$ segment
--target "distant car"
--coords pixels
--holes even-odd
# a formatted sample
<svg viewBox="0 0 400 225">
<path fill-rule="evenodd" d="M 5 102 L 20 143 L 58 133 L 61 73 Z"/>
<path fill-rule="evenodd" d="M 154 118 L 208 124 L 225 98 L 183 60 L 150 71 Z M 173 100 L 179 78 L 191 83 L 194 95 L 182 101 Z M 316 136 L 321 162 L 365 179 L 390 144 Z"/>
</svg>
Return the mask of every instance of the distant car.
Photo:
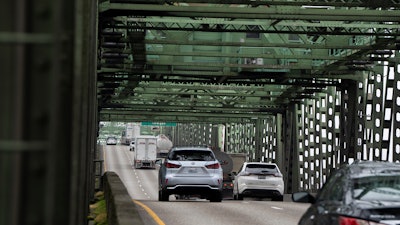
<svg viewBox="0 0 400 225">
<path fill-rule="evenodd" d="M 284 184 L 283 177 L 278 167 L 275 163 L 253 162 L 245 162 L 242 166 L 239 171 L 236 175 L 233 182 L 233 198 L 236 200 L 241 200 L 245 197 L 272 198 L 270 200 L 277 201 L 283 201 L 284 188 Z"/>
<path fill-rule="evenodd" d="M 222 189 L 223 173 L 221 165 L 210 148 L 204 147 L 175 147 L 170 150 L 164 161 L 161 165 L 159 171 L 159 201 L 169 201 L 169 195 L 174 194 L 180 196 L 196 196 L 200 198 L 207 199 L 213 202 L 222 202 Z"/>
<path fill-rule="evenodd" d="M 113 137 L 108 137 L 106 140 L 106 144 L 109 145 L 116 145 L 117 143 L 117 138 Z"/>
<path fill-rule="evenodd" d="M 361 161 L 340 168 L 331 173 L 327 181 L 319 192 L 316 197 L 310 193 L 306 192 L 299 192 L 291 194 L 294 202 L 302 202 L 311 203 L 311 205 L 301 218 L 298 225 L 318 225 L 322 224 L 327 225 L 384 225 L 382 224 L 396 225 L 400 224 L 400 163 L 368 161 Z"/>
<path fill-rule="evenodd" d="M 135 149 L 135 141 L 130 141 L 129 147 L 130 151 L 134 151 Z"/>
</svg>

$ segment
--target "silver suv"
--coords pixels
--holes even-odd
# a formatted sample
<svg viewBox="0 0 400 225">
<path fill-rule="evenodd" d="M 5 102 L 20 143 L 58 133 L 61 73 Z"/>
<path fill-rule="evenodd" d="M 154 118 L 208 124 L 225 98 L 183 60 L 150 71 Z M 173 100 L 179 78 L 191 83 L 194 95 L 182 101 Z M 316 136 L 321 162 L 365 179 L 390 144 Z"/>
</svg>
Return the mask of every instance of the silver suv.
<svg viewBox="0 0 400 225">
<path fill-rule="evenodd" d="M 204 147 L 175 147 L 170 150 L 165 160 L 161 165 L 159 172 L 159 201 L 169 201 L 169 196 L 173 194 L 181 196 L 195 196 L 209 200 L 212 202 L 221 202 L 222 197 L 223 172 L 219 162 L 210 148 Z"/>
</svg>

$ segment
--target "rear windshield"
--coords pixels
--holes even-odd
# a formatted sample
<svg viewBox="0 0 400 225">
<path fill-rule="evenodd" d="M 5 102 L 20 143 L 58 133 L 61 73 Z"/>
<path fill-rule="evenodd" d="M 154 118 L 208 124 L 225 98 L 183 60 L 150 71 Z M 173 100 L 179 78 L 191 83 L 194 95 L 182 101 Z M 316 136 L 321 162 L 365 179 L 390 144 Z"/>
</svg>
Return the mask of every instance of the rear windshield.
<svg viewBox="0 0 400 225">
<path fill-rule="evenodd" d="M 353 180 L 353 197 L 354 199 L 370 201 L 396 201 L 396 202 L 400 201 L 400 175 L 399 174 L 395 175 L 381 175 L 364 177 L 358 178 Z"/>
<path fill-rule="evenodd" d="M 170 160 L 185 161 L 214 161 L 215 159 L 211 151 L 188 150 L 178 150 L 176 151 L 172 151 L 170 155 L 169 153 L 168 159 Z"/>
<path fill-rule="evenodd" d="M 249 173 L 260 174 L 258 173 L 269 174 L 273 174 L 278 173 L 277 167 L 275 165 L 271 165 L 255 164 L 248 164 L 246 167 L 245 171 Z"/>
</svg>

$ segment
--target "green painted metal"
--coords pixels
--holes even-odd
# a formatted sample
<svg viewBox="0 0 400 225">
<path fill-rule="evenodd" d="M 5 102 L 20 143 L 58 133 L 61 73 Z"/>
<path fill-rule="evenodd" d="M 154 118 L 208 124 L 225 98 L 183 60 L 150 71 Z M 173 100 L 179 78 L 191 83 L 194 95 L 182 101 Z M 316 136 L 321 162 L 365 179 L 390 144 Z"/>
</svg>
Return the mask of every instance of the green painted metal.
<svg viewBox="0 0 400 225">
<path fill-rule="evenodd" d="M 177 122 L 177 127 L 172 131 L 187 144 L 195 144 L 216 142 L 209 138 L 213 125 L 222 124 L 226 125 L 225 146 L 226 151 L 248 153 L 249 160 L 276 161 L 284 171 L 288 192 L 304 189 L 316 190 L 320 188 L 332 168 L 355 159 L 383 159 L 384 151 L 394 160 L 398 159 L 398 137 L 394 134 L 398 126 L 394 113 L 399 107 L 393 99 L 382 98 L 398 92 L 395 79 L 388 79 L 392 74 L 383 69 L 386 65 L 393 70 L 398 64 L 399 34 L 399 2 L 394 0 L 374 2 L 370 1 L 251 1 L 196 1 L 188 0 L 169 5 L 161 1 L 122 1 L 112 0 L 99 3 L 99 48 L 98 75 L 99 119 L 106 121 L 146 121 Z M 373 96 L 376 89 L 385 94 Z M 384 77 L 383 82 L 377 83 L 377 77 Z M 387 138 L 388 130 L 392 137 Z"/>
<path fill-rule="evenodd" d="M 174 122 L 156 122 L 144 121 L 140 123 L 142 124 L 140 125 L 145 126 L 168 126 L 175 127 L 177 124 Z"/>
</svg>

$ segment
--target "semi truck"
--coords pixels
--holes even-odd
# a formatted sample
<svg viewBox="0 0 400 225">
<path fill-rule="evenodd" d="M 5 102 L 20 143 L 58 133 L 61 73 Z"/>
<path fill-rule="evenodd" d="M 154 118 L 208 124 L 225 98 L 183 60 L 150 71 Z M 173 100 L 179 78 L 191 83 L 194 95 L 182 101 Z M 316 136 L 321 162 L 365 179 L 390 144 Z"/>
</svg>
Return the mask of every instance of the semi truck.
<svg viewBox="0 0 400 225">
<path fill-rule="evenodd" d="M 134 167 L 137 168 L 151 168 L 155 169 L 156 165 L 157 155 L 157 137 L 148 135 L 150 136 L 136 136 L 135 139 L 134 161 Z"/>
<path fill-rule="evenodd" d="M 245 153 L 229 153 L 223 152 L 219 150 L 214 150 L 214 153 L 216 157 L 220 163 L 223 170 L 223 197 L 226 198 L 233 198 L 233 176 L 232 172 L 237 172 L 243 164 L 243 163 L 247 161 L 247 154 Z"/>
</svg>

